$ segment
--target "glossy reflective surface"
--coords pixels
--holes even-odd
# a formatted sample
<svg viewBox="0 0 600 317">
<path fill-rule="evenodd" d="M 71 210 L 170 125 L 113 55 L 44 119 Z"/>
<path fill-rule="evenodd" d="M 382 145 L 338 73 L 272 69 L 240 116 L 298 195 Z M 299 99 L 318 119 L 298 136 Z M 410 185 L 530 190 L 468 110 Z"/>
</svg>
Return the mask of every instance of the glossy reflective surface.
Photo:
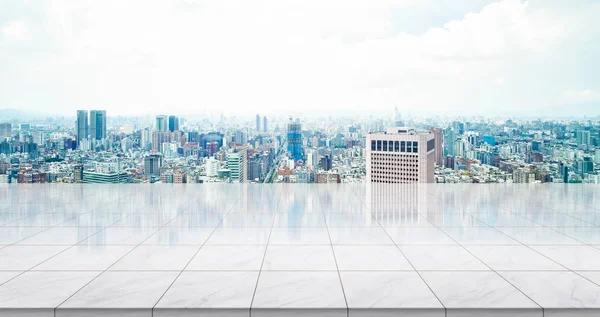
<svg viewBox="0 0 600 317">
<path fill-rule="evenodd" d="M 600 187 L 592 185 L 391 185 L 377 186 L 329 184 L 236 185 L 232 184 L 178 185 L 53 185 L 0 187 L 0 316 L 265 316 L 585 316 L 600 315 Z"/>
</svg>

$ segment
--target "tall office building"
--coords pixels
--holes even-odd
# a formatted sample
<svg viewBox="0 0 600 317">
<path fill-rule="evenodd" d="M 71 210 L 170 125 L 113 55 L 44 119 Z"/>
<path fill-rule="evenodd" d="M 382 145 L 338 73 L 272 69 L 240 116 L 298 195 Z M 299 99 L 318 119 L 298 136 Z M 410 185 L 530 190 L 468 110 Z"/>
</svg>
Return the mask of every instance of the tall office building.
<svg viewBox="0 0 600 317">
<path fill-rule="evenodd" d="M 162 156 L 158 155 L 149 155 L 145 157 L 144 158 L 144 174 L 147 176 L 153 176 L 157 177 L 160 176 L 160 169 L 162 165 Z"/>
<path fill-rule="evenodd" d="M 155 130 L 161 132 L 168 131 L 168 116 L 164 115 L 157 115 L 156 118 L 156 123 Z"/>
<path fill-rule="evenodd" d="M 90 139 L 97 140 L 101 140 L 106 138 L 106 110 L 92 110 L 88 113 L 90 114 L 89 123 L 89 135 Z"/>
<path fill-rule="evenodd" d="M 168 130 L 171 132 L 178 131 L 179 129 L 179 119 L 177 116 L 171 115 L 169 116 L 168 117 Z"/>
<path fill-rule="evenodd" d="M 434 141 L 435 161 L 436 165 L 440 166 L 444 166 L 443 153 L 442 147 L 443 141 L 443 134 L 441 129 L 439 128 L 433 128 L 429 130 L 434 136 Z"/>
<path fill-rule="evenodd" d="M 456 136 L 453 128 L 448 128 L 443 131 L 443 155 L 446 156 L 455 156 L 455 152 L 456 152 L 455 148 Z"/>
<path fill-rule="evenodd" d="M 367 183 L 434 183 L 434 158 L 435 141 L 433 133 L 419 133 L 415 130 L 411 128 L 391 128 L 384 132 L 374 132 L 367 134 L 366 140 L 367 148 L 366 168 L 367 170 Z"/>
<path fill-rule="evenodd" d="M 10 138 L 12 133 L 12 127 L 11 123 L 0 123 L 0 137 L 3 138 Z"/>
<path fill-rule="evenodd" d="M 288 123 L 287 130 L 287 143 L 288 141 L 287 149 L 291 156 L 295 160 L 299 160 L 303 159 L 302 137 L 301 130 L 301 125 L 299 121 L 293 122 L 292 118 L 290 118 L 290 122 Z"/>
<path fill-rule="evenodd" d="M 78 144 L 81 140 L 87 139 L 89 134 L 88 115 L 88 111 L 86 110 L 77 110 L 76 135 Z"/>
<path fill-rule="evenodd" d="M 226 163 L 227 169 L 231 170 L 231 177 L 232 181 L 242 183 L 246 182 L 247 178 L 247 152 L 244 148 L 243 150 L 228 150 L 226 157 Z"/>
<path fill-rule="evenodd" d="M 268 132 L 268 120 L 266 116 L 264 116 L 263 119 L 263 130 L 264 132 Z"/>
<path fill-rule="evenodd" d="M 260 117 L 258 113 L 256 116 L 256 131 L 259 132 L 260 132 Z"/>
</svg>

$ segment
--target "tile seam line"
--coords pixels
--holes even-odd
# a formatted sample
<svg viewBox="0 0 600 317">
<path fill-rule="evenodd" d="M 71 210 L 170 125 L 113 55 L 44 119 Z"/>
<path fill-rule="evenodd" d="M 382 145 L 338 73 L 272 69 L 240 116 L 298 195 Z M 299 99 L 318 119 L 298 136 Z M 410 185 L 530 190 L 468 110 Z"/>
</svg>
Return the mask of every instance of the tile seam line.
<svg viewBox="0 0 600 317">
<path fill-rule="evenodd" d="M 64 223 L 65 223 L 82 215 L 88 214 L 94 211 L 99 207 L 95 207 L 90 211 L 76 216 L 63 222 L 57 224 L 53 226 L 49 226 L 45 229 L 30 236 L 14 242 L 10 244 L 0 247 L 0 250 L 18 243 L 24 240 L 32 237 L 46 231 L 59 226 Z M 36 214 L 32 215 L 29 215 L 4 225 L 0 226 L 0 228 L 7 227 L 15 227 L 13 226 L 8 226 L 8 225 L 23 219 L 38 215 Z M 73 203 L 82 201 L 89 196 L 97 195 L 95 193 L 91 193 L 82 197 L 77 200 L 67 203 L 68 205 Z M 58 207 L 57 206 L 45 208 L 44 207 L 43 211 L 52 210 L 56 209 Z M 41 212 L 41 214 L 56 214 L 54 213 L 47 213 Z M 39 227 L 37 226 L 25 226 L 28 227 Z M 44 228 L 44 226 L 39 226 L 40 228 Z M 116 200 L 119 198 L 115 199 Z M 28 203 L 23 203 L 26 204 Z M 67 204 L 62 204 L 65 205 Z M 1 285 L 4 283 L 0 284 Z"/>
<path fill-rule="evenodd" d="M 151 237 L 157 232 L 166 226 L 175 219 L 176 219 L 179 213 L 172 218 L 172 219 L 167 222 L 161 227 L 156 230 L 145 239 L 135 246 L 130 250 L 123 255 L 112 264 L 104 270 L 101 270 L 100 273 L 93 278 L 76 291 L 74 292 L 59 304 L 53 309 L 54 313 L 54 317 L 56 317 L 56 312 L 58 308 L 70 299 L 95 280 L 110 269 L 112 267 L 126 256 L 130 254 L 134 250 L 146 241 Z M 138 211 L 148 205 L 154 203 L 152 202 L 150 203 L 144 204 L 144 206 L 139 208 Z M 193 203 L 192 201 L 186 208 L 189 208 Z M 114 223 L 117 223 L 122 220 L 120 220 Z M 109 227 L 113 225 L 113 222 Z M 83 240 L 77 243 L 81 243 Z M 135 214 L 135 212 L 131 214 Z"/>
<path fill-rule="evenodd" d="M 454 241 L 466 251 L 487 267 L 493 272 L 530 300 L 538 306 L 542 311 L 542 316 L 545 316 L 545 312 L 544 307 L 539 304 L 528 295 L 512 283 L 506 278 L 483 261 L 455 239 L 447 233 L 437 226 L 436 227 L 437 229 Z M 505 234 L 499 230 L 495 228 L 493 229 L 503 234 Z M 462 210 L 462 208 L 458 208 L 452 203 L 457 210 Z M 509 236 L 509 237 L 519 243 L 521 242 Z M 435 196 L 434 197 L 439 201 L 439 197 Z M 466 213 L 470 216 L 470 213 Z"/>
<path fill-rule="evenodd" d="M 354 193 L 371 214 L 371 215 L 386 234 L 391 241 L 394 242 L 394 245 L 413 269 L 413 270 L 419 277 L 438 301 L 444 310 L 444 316 L 447 317 L 447 308 L 430 286 L 425 280 L 422 276 L 419 271 L 417 271 L 415 267 L 401 249 L 392 238 L 385 228 L 381 224 L 377 218 L 373 214 L 371 210 L 355 191 L 352 189 Z"/>
<path fill-rule="evenodd" d="M 37 235 L 57 227 L 64 223 L 73 219 L 75 218 L 71 218 L 54 226 L 51 226 L 35 234 L 25 238 L 17 241 L 13 243 L 0 248 L 0 250 L 13 246 L 20 242 Z M 1 286 L 28 272 L 32 268 L 25 270 L 24 270 L 19 274 L 1 283 L 0 282 L 0 286 Z M 65 244 L 65 249 L 61 251 L 57 254 L 53 256 L 51 257 L 53 257 L 71 248 L 72 246 L 67 248 Z M 85 196 L 78 200 L 76 201 L 80 201 L 89 196 L 93 196 L 90 194 Z M 92 211 L 86 213 L 80 214 L 82 215 L 87 214 L 95 210 L 94 208 Z M 38 263 L 38 264 L 34 266 L 34 267 L 40 264 L 42 263 Z M 93 235 L 97 233 L 98 232 L 91 234 Z M 94 192 L 93 195 L 97 195 Z M 89 236 L 85 238 L 89 238 Z M 42 261 L 45 262 L 46 260 Z"/>
<path fill-rule="evenodd" d="M 255 286 L 253 292 L 249 308 L 248 309 L 249 317 L 253 316 L 252 315 L 252 308 L 254 303 L 256 292 L 258 288 L 258 284 L 260 280 L 260 277 L 262 273 L 266 256 L 269 246 L 270 239 L 271 237 L 274 224 L 277 218 L 278 211 L 280 207 L 281 199 L 283 195 L 284 191 L 282 190 L 283 191 L 279 194 L 279 198 L 277 202 L 275 216 L 273 217 L 272 224 L 267 241 L 263 255 L 263 257 L 260 268 L 259 269 Z M 285 186 L 284 189 L 286 188 Z"/>
<path fill-rule="evenodd" d="M 518 241 L 520 243 L 524 246 L 536 253 L 544 257 L 558 265 L 563 267 L 567 270 L 596 285 L 596 286 L 600 287 L 600 283 L 595 282 L 592 280 L 581 274 L 577 270 L 573 270 L 562 264 L 545 255 L 539 251 L 531 247 L 531 246 Z M 518 214 L 514 214 L 520 217 L 528 220 L 550 230 L 558 233 L 581 243 L 582 243 L 582 246 L 587 246 L 600 251 L 600 248 L 582 241 L 573 237 L 567 235 L 543 224 L 539 223 L 535 221 L 524 217 Z M 548 246 L 573 246 L 571 245 L 561 245 L 551 244 Z M 505 235 L 505 233 L 497 229 L 495 229 Z M 578 244 L 574 246 L 579 246 Z"/>
<path fill-rule="evenodd" d="M 325 213 L 323 207 L 318 189 L 318 185 L 315 188 L 318 203 L 322 213 L 322 216 L 325 222 L 325 227 L 327 231 L 328 236 L 332 253 L 336 267 L 336 269 L 342 292 L 346 306 L 346 316 L 349 317 L 349 313 L 350 307 L 349 307 L 346 294 L 338 264 L 336 255 L 335 254 L 335 250 L 333 246 L 333 243 L 329 229 L 327 218 L 325 217 Z M 351 192 L 356 195 L 354 191 Z"/>
<path fill-rule="evenodd" d="M 216 230 L 220 228 L 223 222 L 227 217 L 242 200 L 241 196 L 230 208 L 228 212 L 224 215 L 218 225 L 214 227 L 213 231 L 211 233 L 190 259 L 183 269 L 180 270 L 179 273 L 160 297 L 156 302 L 151 309 L 151 316 L 155 315 L 154 314 L 154 310 L 158 304 L 178 279 L 181 275 L 204 246 L 212 236 Z M 259 273 L 260 275 L 260 270 Z"/>
<path fill-rule="evenodd" d="M 38 271 L 40 270 L 35 270 L 35 268 L 47 262 L 65 252 L 73 248 L 78 245 L 82 242 L 85 241 L 93 236 L 98 234 L 101 232 L 105 231 L 106 229 L 123 220 L 130 217 L 135 214 L 140 210 L 144 208 L 144 207 L 148 205 L 144 205 L 135 211 L 127 215 L 123 218 L 121 218 L 112 223 L 107 226 L 105 226 L 100 230 L 95 232 L 81 240 L 80 240 L 74 244 L 69 246 L 63 250 L 47 259 L 37 264 L 31 268 L 26 271 L 28 272 L 32 270 L 34 271 Z M 100 271 L 98 270 L 90 270 L 93 271 Z"/>
</svg>

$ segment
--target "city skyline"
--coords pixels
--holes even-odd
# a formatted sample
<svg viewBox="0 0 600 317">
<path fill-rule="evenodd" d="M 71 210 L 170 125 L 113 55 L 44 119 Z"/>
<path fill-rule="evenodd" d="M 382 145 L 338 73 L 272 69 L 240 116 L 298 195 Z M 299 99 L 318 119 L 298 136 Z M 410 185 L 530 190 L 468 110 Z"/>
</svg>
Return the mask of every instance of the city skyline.
<svg viewBox="0 0 600 317">
<path fill-rule="evenodd" d="M 599 4 L 593 0 L 559 1 L 480 0 L 454 1 L 451 6 L 441 1 L 408 1 L 388 0 L 376 2 L 362 0 L 323 2 L 266 0 L 259 3 L 234 1 L 134 1 L 9 3 L 0 3 L 0 45 L 3 49 L 0 61 L 0 109 L 16 109 L 53 115 L 69 115 L 81 107 L 106 109 L 112 115 L 141 115 L 147 112 L 160 113 L 167 109 L 176 115 L 210 113 L 238 114 L 305 113 L 349 113 L 384 112 L 394 107 L 417 114 L 530 116 L 542 113 L 549 116 L 595 116 L 600 100 L 600 81 L 593 70 L 599 50 Z M 129 23 L 134 15 L 137 23 Z"/>
</svg>

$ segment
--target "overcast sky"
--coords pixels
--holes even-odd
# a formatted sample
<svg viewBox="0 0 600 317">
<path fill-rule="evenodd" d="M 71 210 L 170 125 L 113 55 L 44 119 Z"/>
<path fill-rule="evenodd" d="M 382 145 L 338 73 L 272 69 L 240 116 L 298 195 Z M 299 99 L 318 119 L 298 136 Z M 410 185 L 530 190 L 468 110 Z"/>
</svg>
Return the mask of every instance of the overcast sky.
<svg viewBox="0 0 600 317">
<path fill-rule="evenodd" d="M 500 1 L 478 0 L 193 0 L 56 0 L 0 0 L 0 107 L 48 113 L 74 114 L 76 109 L 107 109 L 109 114 L 200 113 L 204 112 L 238 114 L 332 111 L 391 111 L 396 105 L 403 112 L 493 115 L 498 113 L 533 114 L 559 108 L 568 109 L 578 104 L 597 105 L 596 116 L 600 111 L 600 0 L 508 0 Z"/>
</svg>

